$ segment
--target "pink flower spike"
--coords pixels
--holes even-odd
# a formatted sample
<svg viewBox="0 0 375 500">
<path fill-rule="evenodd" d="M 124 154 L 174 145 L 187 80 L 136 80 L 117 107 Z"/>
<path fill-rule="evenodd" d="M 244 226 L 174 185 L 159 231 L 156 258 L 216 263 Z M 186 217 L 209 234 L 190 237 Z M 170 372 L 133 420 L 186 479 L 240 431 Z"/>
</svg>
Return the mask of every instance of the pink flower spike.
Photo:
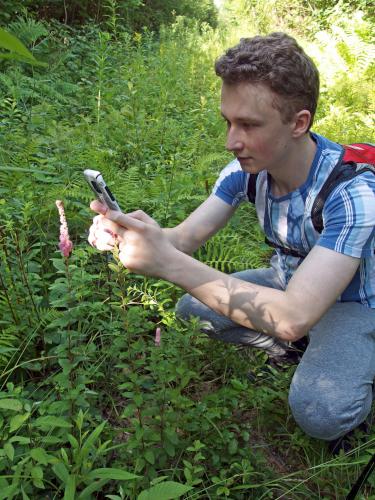
<svg viewBox="0 0 375 500">
<path fill-rule="evenodd" d="M 73 248 L 73 245 L 70 239 L 68 229 L 63 202 L 60 200 L 56 200 L 56 205 L 59 213 L 60 221 L 60 229 L 59 248 L 63 256 L 67 258 L 70 254 Z"/>
<path fill-rule="evenodd" d="M 155 337 L 155 346 L 159 347 L 161 343 L 161 328 L 159 327 L 156 328 Z"/>
</svg>

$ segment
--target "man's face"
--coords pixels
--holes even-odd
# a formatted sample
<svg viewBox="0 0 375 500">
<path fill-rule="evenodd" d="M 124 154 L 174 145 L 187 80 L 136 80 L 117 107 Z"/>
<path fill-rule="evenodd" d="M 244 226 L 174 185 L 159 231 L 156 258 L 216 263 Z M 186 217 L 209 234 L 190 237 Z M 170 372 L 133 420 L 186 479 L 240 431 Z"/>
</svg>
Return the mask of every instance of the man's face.
<svg viewBox="0 0 375 500">
<path fill-rule="evenodd" d="M 234 153 L 240 163 L 243 170 L 250 173 L 256 173 L 265 169 L 271 173 L 277 171 L 287 161 L 292 143 L 292 136 L 293 122 L 286 124 L 282 122 L 280 113 L 273 105 L 276 95 L 264 85 L 243 82 L 236 84 L 229 84 L 223 83 L 221 99 L 221 112 L 227 123 L 228 127 L 226 148 Z"/>
</svg>

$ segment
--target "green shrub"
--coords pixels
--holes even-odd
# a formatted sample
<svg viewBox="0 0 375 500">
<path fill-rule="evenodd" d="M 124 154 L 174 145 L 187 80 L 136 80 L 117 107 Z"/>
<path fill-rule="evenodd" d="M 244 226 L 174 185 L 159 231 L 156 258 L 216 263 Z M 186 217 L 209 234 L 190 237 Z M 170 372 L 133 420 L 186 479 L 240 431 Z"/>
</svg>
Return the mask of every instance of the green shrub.
<svg viewBox="0 0 375 500">
<path fill-rule="evenodd" d="M 231 2 L 231 10 L 220 13 L 226 24 L 215 28 L 179 17 L 156 36 L 146 29 L 130 35 L 115 23 L 121 3 L 114 5 L 104 31 L 93 24 L 80 28 L 20 19 L 11 26 L 36 57 L 49 63 L 47 68 L 33 68 L 14 61 L 2 63 L 0 77 L 0 300 L 0 498 L 96 498 L 157 498 L 156 494 L 203 498 L 262 498 L 345 497 L 373 448 L 374 436 L 351 455 L 331 460 L 322 444 L 303 435 L 289 413 L 286 399 L 293 367 L 281 372 L 264 369 L 264 354 L 213 342 L 200 332 L 198 322 L 176 320 L 173 308 L 183 291 L 166 282 L 129 274 L 119 265 L 116 255 L 99 254 L 87 245 L 86 238 L 92 215 L 87 207 L 91 196 L 81 173 L 87 167 L 101 170 L 125 211 L 142 207 L 163 225 L 176 225 L 207 197 L 221 168 L 231 157 L 223 148 L 225 131 L 219 113 L 219 82 L 213 71 L 213 59 L 225 48 L 246 34 L 289 27 L 320 66 L 323 88 L 315 130 L 340 141 L 369 140 L 372 64 L 370 56 L 371 23 L 358 13 L 356 25 L 333 13 L 329 30 L 298 29 L 296 19 L 315 22 L 296 1 L 286 6 L 268 2 Z M 263 266 L 269 256 L 252 207 L 242 206 L 229 225 L 196 253 L 199 259 L 225 272 Z M 57 250 L 59 222 L 54 200 L 63 198 L 74 250 L 67 260 Z M 161 346 L 154 345 L 155 328 L 161 328 Z M 371 495 L 372 480 L 363 495 Z M 243 6 L 249 15 L 240 17 Z M 291 16 L 278 17 L 289 9 Z"/>
</svg>

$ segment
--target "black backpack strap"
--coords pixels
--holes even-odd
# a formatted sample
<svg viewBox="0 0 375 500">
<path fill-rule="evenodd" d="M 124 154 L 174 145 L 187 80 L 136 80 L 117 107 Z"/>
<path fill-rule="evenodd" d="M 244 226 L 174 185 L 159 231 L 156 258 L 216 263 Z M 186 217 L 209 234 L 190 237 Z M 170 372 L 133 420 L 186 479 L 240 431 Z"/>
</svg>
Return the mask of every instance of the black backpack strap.
<svg viewBox="0 0 375 500">
<path fill-rule="evenodd" d="M 247 194 L 249 202 L 253 203 L 254 204 L 255 203 L 256 193 L 256 185 L 258 174 L 250 174 L 248 184 Z"/>
<path fill-rule="evenodd" d="M 326 180 L 314 201 L 311 213 L 312 222 L 316 231 L 320 233 L 323 231 L 323 219 L 322 214 L 324 205 L 330 193 L 341 183 L 349 180 L 367 171 L 369 171 L 375 174 L 375 168 L 373 165 L 363 164 L 357 164 L 353 162 L 341 163 L 341 158 Z"/>
</svg>

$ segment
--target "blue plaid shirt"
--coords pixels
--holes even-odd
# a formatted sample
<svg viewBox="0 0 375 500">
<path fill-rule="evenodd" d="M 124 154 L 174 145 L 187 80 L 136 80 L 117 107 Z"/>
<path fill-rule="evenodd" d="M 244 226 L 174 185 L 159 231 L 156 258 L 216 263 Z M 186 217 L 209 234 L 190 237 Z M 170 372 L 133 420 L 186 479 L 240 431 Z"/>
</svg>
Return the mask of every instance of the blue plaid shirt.
<svg viewBox="0 0 375 500">
<path fill-rule="evenodd" d="M 269 176 L 265 170 L 260 172 L 257 179 L 255 204 L 258 218 L 267 238 L 278 245 L 294 250 L 304 255 L 316 244 L 353 257 L 360 258 L 360 266 L 352 281 L 338 300 L 359 302 L 368 307 L 375 308 L 375 176 L 369 171 L 340 184 L 331 192 L 326 201 L 323 210 L 324 229 L 321 234 L 316 231 L 311 220 L 311 210 L 315 199 L 328 176 L 336 164 L 342 151 L 342 146 L 316 134 L 311 134 L 317 145 L 315 157 L 306 182 L 296 190 L 281 197 L 276 197 L 271 194 Z M 225 202 L 236 207 L 243 201 L 248 201 L 247 188 L 250 174 L 243 171 L 238 161 L 234 160 L 223 169 L 213 189 L 213 193 Z M 271 259 L 271 263 L 278 273 L 285 287 L 303 259 L 285 254 L 282 250 L 276 249 L 277 257 Z"/>
</svg>

